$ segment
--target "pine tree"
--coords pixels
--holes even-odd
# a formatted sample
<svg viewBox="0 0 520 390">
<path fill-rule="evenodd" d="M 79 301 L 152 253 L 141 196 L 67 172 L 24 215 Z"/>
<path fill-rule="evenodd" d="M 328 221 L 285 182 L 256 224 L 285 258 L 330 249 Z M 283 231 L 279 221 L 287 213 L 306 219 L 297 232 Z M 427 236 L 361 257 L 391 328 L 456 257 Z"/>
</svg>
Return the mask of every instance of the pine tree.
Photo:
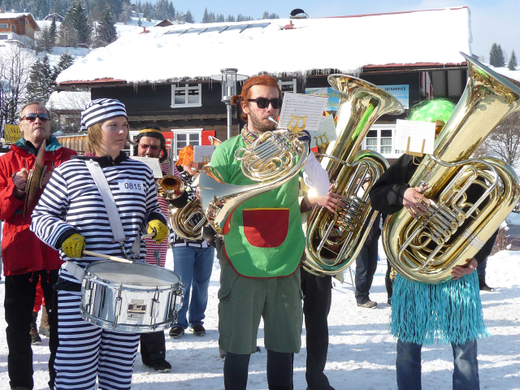
<svg viewBox="0 0 520 390">
<path fill-rule="evenodd" d="M 46 27 L 42 29 L 41 37 L 40 38 L 41 44 L 41 48 L 48 53 L 51 53 L 54 45 L 51 37 L 50 28 Z"/>
<path fill-rule="evenodd" d="M 226 19 L 226 22 L 235 22 L 235 17 L 232 15 L 228 15 Z"/>
<path fill-rule="evenodd" d="M 57 14 L 62 15 L 63 10 L 61 0 L 56 0 L 52 8 L 52 12 Z"/>
<path fill-rule="evenodd" d="M 71 46 L 75 47 L 81 43 L 90 44 L 90 37 L 92 29 L 88 22 L 86 13 L 79 0 L 75 0 L 75 2 L 70 6 L 60 27 L 59 37 L 60 45 L 66 47 Z"/>
<path fill-rule="evenodd" d="M 491 66 L 498 67 L 504 67 L 505 65 L 505 61 L 504 57 L 503 52 L 500 45 L 493 43 L 493 44 L 490 51 L 490 57 L 489 61 Z"/>
<path fill-rule="evenodd" d="M 513 50 L 509 61 L 508 64 L 508 69 L 514 71 L 515 71 L 518 64 L 517 63 L 517 59 L 514 50 Z"/>
<path fill-rule="evenodd" d="M 96 36 L 95 47 L 101 47 L 106 46 L 113 42 L 117 39 L 117 32 L 115 27 L 115 23 L 111 13 L 110 8 L 107 3 L 103 12 L 102 18 L 98 22 L 96 30 Z"/>
<path fill-rule="evenodd" d="M 192 15 L 190 11 L 188 10 L 185 15 L 184 17 L 184 21 L 187 23 L 195 23 L 195 22 Z"/>
<path fill-rule="evenodd" d="M 203 16 L 202 21 L 202 23 L 209 23 L 209 16 L 208 11 L 206 6 Z"/>
<path fill-rule="evenodd" d="M 47 102 L 53 90 L 53 72 L 50 66 L 48 57 L 45 55 L 42 60 L 36 60 L 31 67 L 30 76 L 30 80 L 27 87 L 26 101 L 37 101 L 43 104 Z"/>
<path fill-rule="evenodd" d="M 50 35 L 49 39 L 52 46 L 53 47 L 54 47 L 56 43 L 57 33 L 57 27 L 55 19 L 55 17 L 53 17 L 51 25 L 49 31 Z"/>
<path fill-rule="evenodd" d="M 74 61 L 74 57 L 67 51 L 65 51 L 60 57 L 60 59 L 57 65 L 53 68 L 52 77 L 53 81 L 55 81 L 59 74 L 64 70 L 68 68 L 72 65 Z"/>
</svg>

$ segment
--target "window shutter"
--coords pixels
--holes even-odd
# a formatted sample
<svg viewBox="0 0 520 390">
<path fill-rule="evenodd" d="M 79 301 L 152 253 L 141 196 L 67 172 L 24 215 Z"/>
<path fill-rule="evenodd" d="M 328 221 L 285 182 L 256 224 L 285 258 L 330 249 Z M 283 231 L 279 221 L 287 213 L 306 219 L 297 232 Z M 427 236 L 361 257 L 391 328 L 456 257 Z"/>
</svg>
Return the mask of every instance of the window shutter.
<svg viewBox="0 0 520 390">
<path fill-rule="evenodd" d="M 201 133 L 201 145 L 212 145 L 208 137 L 211 136 L 216 137 L 216 131 L 214 130 L 202 130 Z"/>
</svg>

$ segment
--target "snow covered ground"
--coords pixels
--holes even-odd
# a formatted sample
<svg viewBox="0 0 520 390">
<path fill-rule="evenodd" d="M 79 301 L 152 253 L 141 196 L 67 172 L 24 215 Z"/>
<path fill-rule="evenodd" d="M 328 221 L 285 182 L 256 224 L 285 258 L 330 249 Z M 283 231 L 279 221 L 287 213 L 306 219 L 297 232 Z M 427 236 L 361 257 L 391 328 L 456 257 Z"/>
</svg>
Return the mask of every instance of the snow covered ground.
<svg viewBox="0 0 520 390">
<path fill-rule="evenodd" d="M 388 320 L 390 312 L 384 285 L 384 276 L 386 269 L 386 259 L 380 247 L 380 260 L 371 291 L 371 299 L 379 302 L 376 310 L 358 308 L 355 303 L 349 272 L 345 273 L 345 284 L 334 283 L 332 308 L 329 317 L 330 343 L 326 373 L 336 390 L 353 389 L 396 389 L 395 378 L 395 341 L 388 331 Z M 520 252 L 501 251 L 488 259 L 488 285 L 495 287 L 495 292 L 482 294 L 482 298 L 486 323 L 492 336 L 479 342 L 479 353 L 481 388 L 497 390 L 520 389 Z M 135 363 L 132 388 L 137 390 L 184 389 L 223 389 L 222 369 L 223 361 L 218 357 L 217 299 L 219 264 L 215 262 L 209 293 L 209 303 L 206 322 L 207 335 L 202 338 L 187 334 L 179 340 L 167 339 L 167 359 L 174 366 L 170 373 L 155 373 L 143 366 L 139 355 Z M 451 389 L 452 358 L 450 345 L 436 345 L 423 348 L 423 390 Z M 265 367 L 266 354 L 263 348 L 263 332 L 260 328 L 259 341 L 262 351 L 252 356 L 250 365 L 248 389 L 267 389 Z M 34 347 L 35 389 L 47 389 L 48 339 L 43 338 L 42 346 Z M 4 312 L 2 307 L 0 316 L 0 389 L 8 389 L 7 358 Z M 305 389 L 305 342 L 304 333 L 302 349 L 295 357 L 294 389 L 298 390 Z M 519 215 L 512 214 L 508 222 L 512 224 L 520 223 Z M 4 300 L 4 283 L 0 283 L 0 303 Z M 171 252 L 167 266 L 172 267 Z"/>
</svg>

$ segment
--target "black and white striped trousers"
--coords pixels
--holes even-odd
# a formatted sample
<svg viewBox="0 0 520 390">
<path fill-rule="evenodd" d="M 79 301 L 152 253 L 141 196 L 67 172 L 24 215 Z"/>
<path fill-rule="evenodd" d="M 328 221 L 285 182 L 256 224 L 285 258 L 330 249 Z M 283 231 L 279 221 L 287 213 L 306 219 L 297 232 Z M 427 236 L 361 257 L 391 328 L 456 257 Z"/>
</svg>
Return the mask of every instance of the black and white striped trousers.
<svg viewBox="0 0 520 390">
<path fill-rule="evenodd" d="M 139 342 L 139 335 L 119 333 L 97 327 L 83 320 L 80 313 L 81 293 L 75 291 L 57 290 L 58 345 L 54 365 L 56 376 L 54 390 L 89 390 L 95 388 L 96 381 L 99 377 L 99 389 L 108 390 L 130 390 L 133 367 Z"/>
</svg>

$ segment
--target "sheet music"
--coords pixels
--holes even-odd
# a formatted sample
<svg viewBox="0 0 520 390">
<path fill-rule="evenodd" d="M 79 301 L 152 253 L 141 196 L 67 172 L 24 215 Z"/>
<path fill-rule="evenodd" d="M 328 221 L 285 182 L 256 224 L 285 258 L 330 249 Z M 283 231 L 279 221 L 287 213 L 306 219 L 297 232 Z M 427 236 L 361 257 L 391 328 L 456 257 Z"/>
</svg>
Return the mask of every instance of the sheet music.
<svg viewBox="0 0 520 390">
<path fill-rule="evenodd" d="M 417 153 L 421 153 L 423 142 L 424 139 L 424 147 L 423 154 L 433 154 L 435 138 L 435 123 L 422 122 L 402 120 L 396 120 L 396 132 L 395 149 L 405 151 L 407 150 L 408 143 L 408 139 L 410 139 L 410 143 L 408 148 L 408 152 Z"/>
<path fill-rule="evenodd" d="M 320 124 L 319 130 L 310 132 L 311 138 L 311 148 L 317 147 L 328 144 L 337 140 L 336 127 L 335 128 L 334 118 L 331 114 L 326 116 L 322 117 Z"/>
<path fill-rule="evenodd" d="M 162 178 L 163 176 L 159 160 L 158 158 L 144 157 L 133 156 L 130 158 L 140 161 L 145 164 L 152 169 L 154 176 L 154 178 Z"/>
<path fill-rule="evenodd" d="M 209 163 L 211 159 L 212 154 L 215 148 L 213 145 L 197 145 L 199 146 L 194 146 L 194 162 L 201 163 Z"/>
<path fill-rule="evenodd" d="M 279 127 L 285 128 L 312 131 L 318 131 L 323 112 L 325 109 L 327 102 L 327 97 L 300 94 L 286 93 L 284 96 L 282 109 L 280 115 Z"/>
</svg>

